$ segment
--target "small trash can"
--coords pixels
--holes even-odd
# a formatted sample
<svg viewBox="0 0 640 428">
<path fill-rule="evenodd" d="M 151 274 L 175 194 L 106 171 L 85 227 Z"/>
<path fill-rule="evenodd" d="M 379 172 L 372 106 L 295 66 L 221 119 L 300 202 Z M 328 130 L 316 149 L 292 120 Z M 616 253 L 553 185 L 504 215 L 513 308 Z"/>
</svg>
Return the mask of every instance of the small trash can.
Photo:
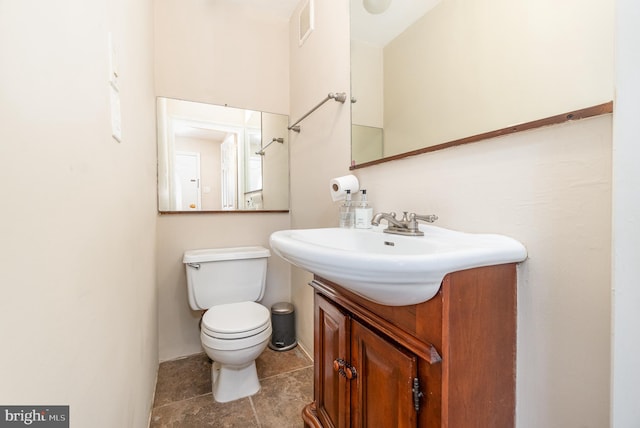
<svg viewBox="0 0 640 428">
<path fill-rule="evenodd" d="M 285 302 L 279 302 L 271 306 L 272 337 L 268 347 L 276 351 L 285 351 L 294 348 L 297 344 L 295 333 L 295 316 L 294 307 L 291 303 Z"/>
</svg>

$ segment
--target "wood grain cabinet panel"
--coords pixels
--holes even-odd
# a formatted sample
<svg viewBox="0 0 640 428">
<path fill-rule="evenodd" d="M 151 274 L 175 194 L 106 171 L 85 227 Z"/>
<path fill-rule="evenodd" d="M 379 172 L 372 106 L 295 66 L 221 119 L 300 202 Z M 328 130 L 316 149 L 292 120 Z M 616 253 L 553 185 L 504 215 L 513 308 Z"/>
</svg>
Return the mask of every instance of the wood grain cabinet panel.
<svg viewBox="0 0 640 428">
<path fill-rule="evenodd" d="M 358 373 L 356 378 L 350 381 L 356 385 L 351 390 L 351 426 L 359 428 L 378 426 L 385 426 L 403 428 L 416 427 L 417 411 L 414 406 L 412 389 L 414 380 L 417 376 L 417 357 L 402 348 L 395 345 L 356 321 L 352 322 L 351 360 Z"/>
<path fill-rule="evenodd" d="M 315 306 L 315 348 L 320 351 L 315 354 L 314 365 L 315 377 L 314 382 L 316 402 L 319 410 L 318 415 L 324 427 L 349 428 L 349 413 L 348 408 L 349 386 L 346 378 L 334 369 L 334 361 L 339 358 L 348 360 L 350 356 L 348 347 L 349 333 L 348 335 L 349 320 L 348 316 L 341 312 L 339 308 L 320 297 Z"/>
<path fill-rule="evenodd" d="M 429 301 L 416 305 L 393 307 L 376 304 L 350 292 L 339 285 L 316 276 L 311 284 L 315 288 L 314 361 L 314 401 L 304 408 L 302 415 L 306 427 L 347 428 L 410 428 L 513 428 L 515 421 L 516 265 L 506 264 L 466 270 L 449 274 L 444 279 L 437 295 Z"/>
</svg>

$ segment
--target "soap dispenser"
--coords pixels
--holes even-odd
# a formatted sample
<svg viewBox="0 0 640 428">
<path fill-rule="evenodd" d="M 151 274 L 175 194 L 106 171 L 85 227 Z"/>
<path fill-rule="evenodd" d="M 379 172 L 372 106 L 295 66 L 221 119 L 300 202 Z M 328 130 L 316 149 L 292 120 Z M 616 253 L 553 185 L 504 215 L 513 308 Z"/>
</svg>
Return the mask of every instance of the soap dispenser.
<svg viewBox="0 0 640 428">
<path fill-rule="evenodd" d="M 340 206 L 339 217 L 339 227 L 344 228 L 354 228 L 354 208 L 352 204 L 350 189 L 347 189 L 344 203 Z"/>
<path fill-rule="evenodd" d="M 365 188 L 362 191 L 361 199 L 358 205 L 355 210 L 355 227 L 361 229 L 367 229 L 372 227 L 371 221 L 373 216 L 373 211 L 367 199 L 367 194 Z"/>
</svg>

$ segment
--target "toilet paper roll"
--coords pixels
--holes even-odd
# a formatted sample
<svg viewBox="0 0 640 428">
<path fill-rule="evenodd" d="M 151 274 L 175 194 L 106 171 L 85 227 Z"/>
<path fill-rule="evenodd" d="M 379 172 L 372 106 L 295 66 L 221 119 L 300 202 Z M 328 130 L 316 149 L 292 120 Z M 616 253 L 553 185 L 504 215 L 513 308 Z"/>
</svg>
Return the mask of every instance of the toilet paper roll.
<svg viewBox="0 0 640 428">
<path fill-rule="evenodd" d="M 330 191 L 333 201 L 337 201 L 345 199 L 346 190 L 350 190 L 351 194 L 353 195 L 359 191 L 359 183 L 357 177 L 353 175 L 347 175 L 345 176 L 338 177 L 330 180 Z"/>
</svg>

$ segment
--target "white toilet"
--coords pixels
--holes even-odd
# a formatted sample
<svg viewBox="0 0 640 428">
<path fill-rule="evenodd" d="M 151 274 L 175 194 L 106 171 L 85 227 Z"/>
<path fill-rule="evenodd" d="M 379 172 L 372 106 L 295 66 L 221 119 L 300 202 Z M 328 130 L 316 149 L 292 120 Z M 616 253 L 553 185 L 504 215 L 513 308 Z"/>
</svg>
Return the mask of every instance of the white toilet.
<svg viewBox="0 0 640 428">
<path fill-rule="evenodd" d="M 214 399 L 219 402 L 227 402 L 252 395 L 259 391 L 260 387 L 255 365 L 255 360 L 263 351 L 269 342 L 272 331 L 269 309 L 256 302 L 262 299 L 265 290 L 267 262 L 270 253 L 268 249 L 257 247 L 221 248 L 185 251 L 183 259 L 186 268 L 189 304 L 193 310 L 205 310 L 201 324 L 201 342 L 206 353 L 213 361 L 212 370 L 213 392 Z"/>
</svg>

